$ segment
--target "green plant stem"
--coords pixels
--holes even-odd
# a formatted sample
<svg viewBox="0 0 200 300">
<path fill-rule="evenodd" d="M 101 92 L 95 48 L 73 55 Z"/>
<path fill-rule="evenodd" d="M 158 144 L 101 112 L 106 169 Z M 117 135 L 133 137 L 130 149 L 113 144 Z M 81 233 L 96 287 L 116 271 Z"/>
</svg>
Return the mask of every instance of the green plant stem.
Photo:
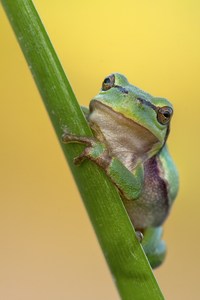
<svg viewBox="0 0 200 300">
<path fill-rule="evenodd" d="M 83 146 L 79 145 L 65 145 L 61 144 L 65 155 L 68 161 L 91 220 L 120 294 L 122 300 L 152 299 L 164 299 L 147 260 L 141 247 L 137 240 L 132 226 L 118 194 L 116 190 L 104 173 L 96 166 L 88 161 L 78 167 L 73 166 L 73 158 L 81 153 Z M 6 12 L 26 59 L 34 78 L 59 139 L 59 141 L 64 129 L 72 133 L 79 135 L 92 135 L 91 131 L 86 122 L 69 83 L 38 15 L 31 0 L 1 0 L 2 4 Z"/>
</svg>

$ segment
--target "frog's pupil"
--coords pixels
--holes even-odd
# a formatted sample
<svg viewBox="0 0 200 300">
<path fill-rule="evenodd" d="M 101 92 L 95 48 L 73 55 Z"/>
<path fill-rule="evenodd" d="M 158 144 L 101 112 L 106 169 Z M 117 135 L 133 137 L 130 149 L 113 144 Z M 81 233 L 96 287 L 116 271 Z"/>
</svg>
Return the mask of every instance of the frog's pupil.
<svg viewBox="0 0 200 300">
<path fill-rule="evenodd" d="M 107 77 L 104 81 L 105 84 L 109 84 L 111 82 L 109 77 Z"/>
<path fill-rule="evenodd" d="M 170 117 L 170 113 L 169 112 L 165 112 L 163 115 L 166 117 L 164 118 L 169 118 Z"/>
</svg>

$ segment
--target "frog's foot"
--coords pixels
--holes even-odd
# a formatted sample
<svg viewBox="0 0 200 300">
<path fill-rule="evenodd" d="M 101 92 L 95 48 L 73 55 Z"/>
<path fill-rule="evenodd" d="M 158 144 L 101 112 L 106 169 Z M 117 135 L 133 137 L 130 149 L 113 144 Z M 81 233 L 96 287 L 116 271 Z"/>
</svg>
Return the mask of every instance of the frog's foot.
<svg viewBox="0 0 200 300">
<path fill-rule="evenodd" d="M 150 263 L 152 268 L 155 268 L 162 264 L 166 255 L 166 245 L 164 241 L 162 239 L 161 241 L 163 231 L 162 227 L 157 227 L 153 228 L 149 228 L 144 231 L 144 237 L 141 244 L 142 244 L 144 250 Z"/>
<path fill-rule="evenodd" d="M 92 137 L 78 136 L 65 133 L 64 133 L 62 137 L 62 142 L 65 143 L 79 143 L 84 144 L 87 146 L 86 147 L 83 151 L 78 157 L 74 158 L 74 162 L 76 165 L 80 165 L 86 158 L 91 160 L 101 167 L 106 170 L 110 163 L 112 158 L 108 155 L 108 151 L 106 149 L 105 145 L 99 142 L 94 138 Z"/>
<path fill-rule="evenodd" d="M 72 135 L 74 134 L 63 133 L 62 137 L 61 138 L 63 143 L 67 144 L 68 143 L 81 143 L 87 145 L 85 146 L 90 146 L 90 147 L 95 144 L 95 138 L 91 137 L 81 136 Z"/>
<path fill-rule="evenodd" d="M 144 237 L 143 233 L 140 231 L 136 231 L 136 236 L 139 242 L 141 243 Z"/>
</svg>

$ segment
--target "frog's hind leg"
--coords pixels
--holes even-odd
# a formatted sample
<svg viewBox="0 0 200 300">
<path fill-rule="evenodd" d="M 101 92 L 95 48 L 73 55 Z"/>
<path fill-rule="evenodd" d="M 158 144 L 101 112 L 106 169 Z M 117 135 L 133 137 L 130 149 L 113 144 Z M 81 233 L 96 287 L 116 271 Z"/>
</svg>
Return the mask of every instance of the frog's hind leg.
<svg viewBox="0 0 200 300">
<path fill-rule="evenodd" d="M 152 268 L 155 268 L 162 264 L 163 260 L 164 261 L 166 254 L 166 245 L 165 243 L 162 239 L 163 228 L 161 227 L 152 227 L 147 229 L 143 232 L 144 236 L 142 243 L 141 243 L 149 261 Z"/>
</svg>

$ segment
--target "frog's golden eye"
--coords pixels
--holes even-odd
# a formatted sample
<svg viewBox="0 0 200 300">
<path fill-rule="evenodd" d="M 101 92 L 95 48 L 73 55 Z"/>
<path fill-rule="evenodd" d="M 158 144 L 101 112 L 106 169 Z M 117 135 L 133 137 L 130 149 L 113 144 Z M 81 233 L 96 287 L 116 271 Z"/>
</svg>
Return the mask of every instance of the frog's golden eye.
<svg viewBox="0 0 200 300">
<path fill-rule="evenodd" d="M 173 112 L 172 108 L 167 106 L 162 107 L 158 108 L 157 114 L 157 118 L 160 123 L 164 125 L 168 124 L 172 116 Z"/>
<path fill-rule="evenodd" d="M 105 91 L 109 90 L 110 88 L 114 87 L 115 79 L 115 78 L 114 74 L 111 74 L 111 75 L 105 78 L 102 84 L 102 90 Z"/>
</svg>

